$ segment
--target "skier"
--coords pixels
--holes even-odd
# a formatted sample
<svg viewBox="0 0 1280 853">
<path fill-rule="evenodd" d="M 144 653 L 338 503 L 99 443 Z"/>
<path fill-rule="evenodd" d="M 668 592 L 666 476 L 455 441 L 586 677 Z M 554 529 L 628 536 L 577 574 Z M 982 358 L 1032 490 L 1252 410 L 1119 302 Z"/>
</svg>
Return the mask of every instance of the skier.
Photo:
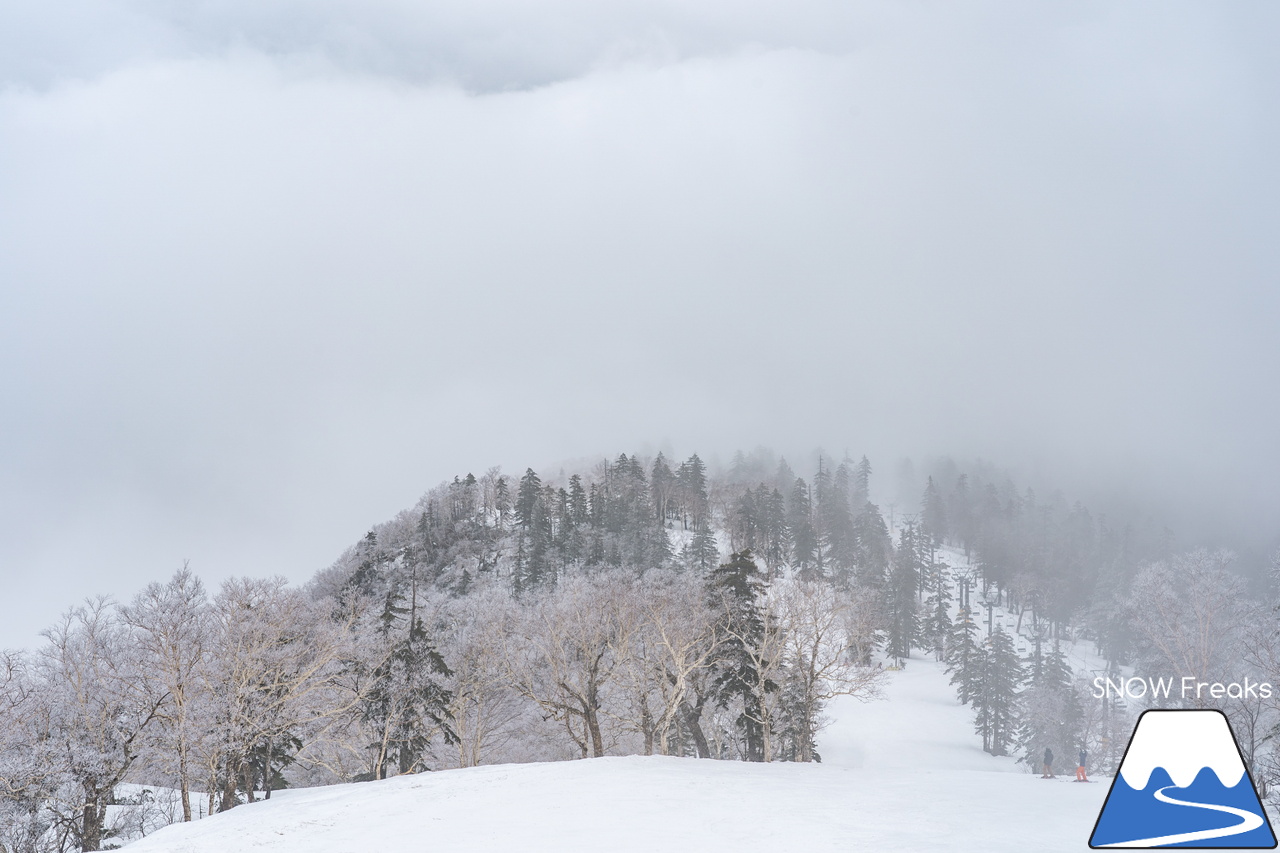
<svg viewBox="0 0 1280 853">
<path fill-rule="evenodd" d="M 1075 781 L 1080 782 L 1088 782 L 1086 774 L 1086 764 L 1088 755 L 1086 749 L 1082 746 L 1079 752 L 1078 759 L 1078 764 Z"/>
<path fill-rule="evenodd" d="M 1041 778 L 1047 779 L 1050 778 L 1054 778 L 1054 774 L 1052 772 L 1052 764 L 1054 756 L 1052 750 L 1048 747 L 1046 747 L 1043 758 L 1044 774 Z"/>
</svg>

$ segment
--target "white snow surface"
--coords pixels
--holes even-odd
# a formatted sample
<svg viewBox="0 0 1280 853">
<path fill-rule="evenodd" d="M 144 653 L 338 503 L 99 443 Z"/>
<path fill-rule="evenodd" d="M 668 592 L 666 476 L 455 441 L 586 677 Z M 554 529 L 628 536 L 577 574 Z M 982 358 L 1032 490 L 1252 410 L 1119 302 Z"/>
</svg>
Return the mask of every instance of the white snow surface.
<svg viewBox="0 0 1280 853">
<path fill-rule="evenodd" d="M 1152 710 L 1141 717 L 1119 771 L 1129 786 L 1140 791 L 1145 788 L 1154 769 L 1162 766 L 1168 773 L 1175 786 L 1184 787 L 1191 785 L 1198 773 L 1206 767 L 1212 769 L 1224 786 L 1234 787 L 1245 774 L 1245 768 L 1230 731 L 1225 716 L 1215 710 Z"/>
<path fill-rule="evenodd" d="M 194 823 L 170 825 L 127 847 L 131 853 L 219 853 L 263 850 L 284 853 L 362 853 L 366 851 L 586 851 L 616 853 L 653 853 L 657 851 L 912 851 L 1084 851 L 1109 786 L 1042 779 L 1022 771 L 1011 759 L 985 755 L 972 729 L 972 712 L 959 704 L 939 664 L 914 658 L 904 671 L 895 673 L 883 701 L 835 701 L 829 710 L 835 721 L 819 740 L 822 764 L 762 764 L 663 757 L 616 757 L 555 763 L 489 766 L 421 774 L 376 782 L 278 792 L 271 801 L 244 806 Z"/>
</svg>

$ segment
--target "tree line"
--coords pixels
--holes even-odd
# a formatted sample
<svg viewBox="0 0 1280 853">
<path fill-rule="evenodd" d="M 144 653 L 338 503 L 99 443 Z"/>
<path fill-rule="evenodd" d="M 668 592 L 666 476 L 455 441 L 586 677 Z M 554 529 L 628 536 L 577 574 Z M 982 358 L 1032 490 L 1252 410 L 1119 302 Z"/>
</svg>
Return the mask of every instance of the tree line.
<svg viewBox="0 0 1280 853">
<path fill-rule="evenodd" d="M 35 652 L 5 652 L 0 677 L 0 841 L 6 851 L 97 850 L 112 842 L 119 786 L 128 781 L 178 790 L 179 820 L 236 807 L 287 785 L 314 785 L 481 764 L 642 753 L 753 761 L 816 761 L 825 705 L 837 695 L 875 698 L 890 666 L 922 651 L 948 663 L 962 702 L 973 705 L 982 746 L 996 755 L 1052 743 L 1059 755 L 1123 729 L 1124 710 L 1087 698 L 1056 644 L 1086 636 L 1117 666 L 1151 669 L 1194 661 L 1221 667 L 1240 647 L 1198 649 L 1171 605 L 1162 623 L 1137 604 L 1188 589 L 1186 557 L 1150 558 L 1166 539 L 1141 536 L 1055 498 L 1043 503 L 985 469 L 935 465 L 914 497 L 893 502 L 889 522 L 873 498 L 870 461 L 817 457 L 807 480 L 765 450 L 713 471 L 695 454 L 680 462 L 626 455 L 565 476 L 466 474 L 432 489 L 411 509 L 371 530 L 302 589 L 275 579 L 232 579 L 211 594 L 188 567 L 121 604 L 100 597 L 68 611 Z M 1000 630 L 984 638 L 972 615 L 971 589 L 1025 617 L 1046 643 L 1029 664 Z M 1233 613 L 1244 588 L 1223 566 L 1191 588 L 1214 613 Z M 1273 717 L 1259 712 L 1253 727 L 1260 756 L 1275 733 Z M 964 578 L 939 555 L 948 546 L 969 556 Z M 1277 661 L 1255 641 L 1252 653 L 1261 672 Z"/>
</svg>

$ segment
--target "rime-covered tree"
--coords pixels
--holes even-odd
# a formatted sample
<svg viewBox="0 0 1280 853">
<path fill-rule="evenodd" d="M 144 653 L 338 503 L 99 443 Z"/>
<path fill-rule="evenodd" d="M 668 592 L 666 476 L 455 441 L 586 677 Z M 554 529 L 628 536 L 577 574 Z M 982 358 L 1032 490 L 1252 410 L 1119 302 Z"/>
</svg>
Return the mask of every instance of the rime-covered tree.
<svg viewBox="0 0 1280 853">
<path fill-rule="evenodd" d="M 653 503 L 656 518 L 659 524 L 665 526 L 669 520 L 676 486 L 676 479 L 663 453 L 659 452 L 653 463 L 650 475 L 650 480 Z"/>
<path fill-rule="evenodd" d="M 96 851 L 102 848 L 108 806 L 112 803 L 116 786 L 121 783 L 139 757 L 143 734 L 155 720 L 165 696 L 153 690 L 154 684 L 143 677 L 144 660 L 129 628 L 119 620 L 111 601 L 99 597 L 66 613 L 57 625 L 43 633 L 48 642 L 39 651 L 34 668 L 44 709 L 43 733 L 47 746 L 42 756 L 58 785 L 60 797 L 52 803 L 55 821 L 80 851 Z"/>
<path fill-rule="evenodd" d="M 865 617 L 867 600 L 856 592 L 844 590 L 822 581 L 806 582 L 795 578 L 774 585 L 771 595 L 780 622 L 785 665 L 781 679 L 779 730 L 785 758 L 798 761 L 820 760 L 816 750 L 816 735 L 826 722 L 823 713 L 827 702 L 837 696 L 852 696 L 864 700 L 877 696 L 885 671 L 870 665 L 870 657 L 859 652 L 875 644 L 874 629 Z"/>
<path fill-rule="evenodd" d="M 761 537 L 761 524 L 760 511 L 755 490 L 749 487 L 737 497 L 727 520 L 730 537 L 730 546 L 734 551 L 745 550 L 755 550 Z"/>
<path fill-rule="evenodd" d="M 1196 550 L 1150 564 L 1136 576 L 1131 586 L 1129 615 L 1138 638 L 1138 664 L 1145 673 L 1153 675 L 1188 675 L 1205 682 L 1231 682 L 1239 653 L 1240 628 L 1245 622 L 1243 579 L 1227 569 L 1235 557 L 1231 552 Z M 1187 700 L 1202 705 L 1210 699 L 1202 696 Z"/>
<path fill-rule="evenodd" d="M 542 486 L 541 478 L 529 467 L 520 480 L 515 507 L 515 514 L 518 524 L 527 531 L 531 529 L 535 524 Z"/>
<path fill-rule="evenodd" d="M 946 654 L 947 670 L 951 675 L 950 683 L 957 688 L 957 696 L 963 704 L 972 703 L 980 688 L 982 657 L 982 652 L 979 640 L 979 630 L 972 618 L 971 611 L 962 607 L 952 625 L 948 637 Z"/>
<path fill-rule="evenodd" d="M 947 517 L 949 529 L 954 537 L 958 539 L 964 548 L 966 557 L 970 556 L 975 534 L 973 518 L 972 498 L 969 486 L 969 478 L 967 474 L 962 473 L 957 478 L 947 504 Z"/>
<path fill-rule="evenodd" d="M 1082 745 L 1084 713 L 1075 685 L 1074 675 L 1061 650 L 1056 643 L 1052 650 L 1041 655 L 1040 661 L 1034 666 L 1026 687 L 1021 694 L 1022 715 L 1017 744 L 1024 750 L 1023 760 L 1033 767 L 1040 765 L 1039 757 L 1047 746 L 1059 755 L 1070 756 Z"/>
<path fill-rule="evenodd" d="M 393 588 L 387 597 L 379 619 L 382 644 L 380 659 L 370 674 L 369 684 L 361 704 L 363 720 L 377 739 L 369 746 L 374 753 L 372 779 L 387 778 L 388 772 L 409 773 L 424 769 L 430 743 L 438 737 L 448 744 L 457 739 L 446 719 L 452 696 L 444 681 L 453 674 L 430 639 L 419 609 L 417 585 L 414 579 L 409 592 L 409 602 L 401 589 Z"/>
<path fill-rule="evenodd" d="M 785 566 L 791 552 L 791 537 L 786 521 L 786 510 L 785 501 L 780 491 L 776 488 L 767 490 L 763 483 L 758 491 L 757 501 L 760 515 L 761 539 L 759 543 L 759 554 L 768 568 L 771 578 L 775 571 Z"/>
<path fill-rule="evenodd" d="M 883 517 L 878 507 L 868 501 L 855 518 L 854 527 L 856 546 L 856 577 L 859 585 L 878 590 L 883 590 L 886 584 L 892 550 L 891 538 Z"/>
<path fill-rule="evenodd" d="M 744 743 L 744 753 L 749 761 L 767 761 L 769 744 L 768 707 L 769 695 L 780 690 L 767 663 L 774 661 L 774 651 L 778 649 L 777 626 L 771 626 L 764 600 L 766 590 L 763 576 L 749 552 L 735 553 L 714 571 L 709 580 L 710 599 L 719 614 L 718 631 L 722 637 L 719 672 L 713 686 L 717 702 L 721 708 L 736 702 L 741 709 L 735 721 Z"/>
<path fill-rule="evenodd" d="M 494 510 L 497 516 L 497 522 L 499 529 L 505 529 L 507 519 L 512 511 L 512 506 L 507 478 L 502 476 L 496 476 Z"/>
<path fill-rule="evenodd" d="M 932 543 L 936 547 L 940 546 L 948 534 L 947 519 L 945 503 L 931 475 L 928 479 L 921 503 L 921 524 L 923 533 Z"/>
<path fill-rule="evenodd" d="M 151 583 L 129 605 L 120 609 L 122 619 L 130 626 L 142 660 L 141 676 L 153 682 L 152 694 L 165 697 L 156 712 L 165 734 L 160 739 L 172 759 L 179 785 L 183 821 L 192 820 L 191 783 L 195 770 L 192 752 L 199 739 L 198 714 L 201 669 L 207 662 L 210 628 L 207 598 L 202 583 L 185 564 L 167 584 Z"/>
<path fill-rule="evenodd" d="M 675 478 L 682 522 L 684 529 L 697 529 L 710 523 L 710 505 L 707 488 L 706 466 L 696 453 L 678 467 Z"/>
<path fill-rule="evenodd" d="M 791 564 L 799 576 L 807 580 L 821 577 L 817 564 L 817 534 L 813 526 L 812 507 L 809 488 L 803 478 L 797 478 L 791 486 L 786 509 L 792 549 Z"/>
<path fill-rule="evenodd" d="M 696 528 L 693 536 L 684 547 L 681 556 L 686 566 L 702 573 L 709 572 L 716 565 L 720 555 L 714 531 L 705 523 Z"/>
<path fill-rule="evenodd" d="M 858 511 L 870 501 L 870 480 L 872 472 L 872 466 L 864 454 L 854 469 L 850 505 Z"/>
<path fill-rule="evenodd" d="M 536 704 L 548 718 L 562 723 L 582 758 L 604 756 L 606 747 L 602 729 L 603 704 L 620 662 L 616 652 L 619 638 L 618 600 L 625 595 L 626 585 L 619 570 L 606 570 L 598 575 L 569 577 L 558 588 L 545 590 L 530 599 L 528 606 L 514 613 L 511 626 L 505 633 L 504 663 L 508 680 L 519 695 Z"/>
<path fill-rule="evenodd" d="M 888 632 L 886 652 L 900 663 L 907 659 L 918 634 L 918 612 L 919 554 L 918 530 L 910 524 L 903 529 L 898 546 L 894 551 L 886 601 L 886 612 L 888 619 Z"/>
<path fill-rule="evenodd" d="M 546 585 L 553 585 L 555 581 L 554 568 L 550 565 L 548 553 L 552 545 L 552 518 L 544 493 L 542 481 L 532 469 L 528 469 L 520 481 L 515 508 L 515 514 L 519 529 L 515 589 L 520 592 Z"/>
<path fill-rule="evenodd" d="M 946 659 L 947 645 L 952 629 L 952 621 L 950 615 L 950 606 L 952 601 L 950 573 L 946 564 L 936 559 L 925 565 L 925 581 L 926 596 L 922 613 L 921 626 L 921 634 L 925 647 L 933 651 L 936 660 L 941 661 Z"/>
<path fill-rule="evenodd" d="M 22 853 L 37 853 L 59 812 L 73 820 L 78 797 L 62 809 L 59 794 L 69 789 L 51 759 L 56 752 L 49 741 L 51 716 L 54 708 L 40 681 L 31 670 L 32 661 L 25 653 L 0 651 L 0 848 Z"/>
<path fill-rule="evenodd" d="M 972 701 L 975 711 L 975 730 L 983 738 L 983 749 L 993 755 L 1007 755 L 1017 739 L 1020 720 L 1020 697 L 1018 691 L 1024 677 L 1023 669 L 1012 640 L 1004 630 L 996 629 L 980 648 L 978 661 L 980 677 Z"/>
<path fill-rule="evenodd" d="M 828 560 L 831 578 L 843 584 L 851 583 L 857 559 L 857 537 L 852 514 L 849 505 L 849 496 L 852 489 L 849 465 L 841 462 L 836 468 L 831 478 L 830 486 L 823 495 L 819 511 L 822 521 L 822 525 L 828 545 Z"/>
<path fill-rule="evenodd" d="M 211 808 L 216 796 L 222 811 L 239 804 L 239 791 L 252 801 L 258 786 L 251 757 L 266 744 L 287 742 L 287 734 L 298 736 L 320 721 L 349 712 L 355 702 L 341 688 L 356 631 L 352 611 L 335 612 L 330 604 L 289 588 L 282 577 L 264 579 L 232 578 L 224 582 L 210 609 L 213 623 L 209 664 L 202 675 L 212 717 L 210 736 L 215 745 L 204 754 Z M 267 756 L 267 778 L 271 779 L 271 756 Z"/>
</svg>

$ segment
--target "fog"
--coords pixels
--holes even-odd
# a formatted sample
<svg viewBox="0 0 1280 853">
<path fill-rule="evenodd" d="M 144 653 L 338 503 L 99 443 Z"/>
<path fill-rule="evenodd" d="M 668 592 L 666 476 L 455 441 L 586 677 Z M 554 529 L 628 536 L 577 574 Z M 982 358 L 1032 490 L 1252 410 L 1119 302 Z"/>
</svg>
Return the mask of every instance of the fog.
<svg viewBox="0 0 1280 853">
<path fill-rule="evenodd" d="M 278 573 L 300 582 L 441 479 L 499 464 L 509 471 L 662 446 L 709 456 L 762 445 L 865 453 L 886 473 L 900 455 L 982 457 L 1089 500 L 1137 503 L 1166 518 L 1182 538 L 1266 552 L 1280 537 L 1277 330 L 1280 326 L 1278 121 L 1280 65 L 1269 42 L 1280 12 L 1268 4 L 761 3 L 451 3 L 363 2 L 22 4 L 0 0 L 0 647 L 25 646 L 66 607 L 94 592 L 124 597 L 189 561 L 205 579 Z"/>
</svg>

